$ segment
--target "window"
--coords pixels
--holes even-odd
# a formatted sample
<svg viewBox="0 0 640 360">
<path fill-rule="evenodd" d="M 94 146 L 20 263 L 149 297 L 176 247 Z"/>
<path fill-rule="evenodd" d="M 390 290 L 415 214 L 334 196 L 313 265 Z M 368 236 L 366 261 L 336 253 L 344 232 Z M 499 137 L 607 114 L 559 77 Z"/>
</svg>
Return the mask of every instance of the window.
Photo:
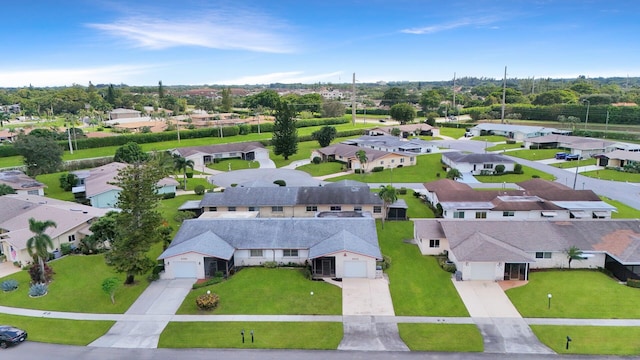
<svg viewBox="0 0 640 360">
<path fill-rule="evenodd" d="M 317 206 L 307 206 L 306 209 L 307 212 L 317 212 Z"/>
<path fill-rule="evenodd" d="M 250 206 L 248 207 L 248 211 L 252 212 L 253 211 L 258 211 L 257 208 L 258 207 Z"/>
<path fill-rule="evenodd" d="M 331 206 L 330 209 L 332 211 L 341 211 L 341 206 Z"/>
<path fill-rule="evenodd" d="M 286 257 L 298 257 L 298 249 L 284 249 L 283 252 L 283 256 Z"/>
<path fill-rule="evenodd" d="M 228 206 L 228 211 L 233 212 L 237 211 L 236 210 L 236 207 L 234 206 L 230 206 L 229 208 Z"/>
<path fill-rule="evenodd" d="M 68 237 L 68 241 L 70 242 L 74 242 L 75 240 L 75 234 L 70 235 Z"/>
<path fill-rule="evenodd" d="M 503 217 L 513 217 L 515 216 L 515 212 L 513 211 L 503 211 Z"/>
<path fill-rule="evenodd" d="M 374 206 L 373 209 L 373 213 L 382 213 L 382 207 L 380 206 Z"/>
<path fill-rule="evenodd" d="M 37 190 L 30 190 L 26 193 L 28 193 L 28 195 L 39 195 L 39 191 Z"/>
<path fill-rule="evenodd" d="M 272 206 L 272 212 L 283 212 L 283 207 L 281 206 Z"/>
<path fill-rule="evenodd" d="M 475 217 L 477 219 L 486 219 L 487 217 L 487 212 L 485 211 L 481 212 L 476 212 Z"/>
<path fill-rule="evenodd" d="M 263 257 L 263 250 L 261 249 L 251 249 L 250 252 L 250 256 L 253 257 Z"/>
<path fill-rule="evenodd" d="M 358 212 L 362 212 L 362 207 L 360 206 L 354 206 L 354 211 Z"/>
<path fill-rule="evenodd" d="M 414 162 L 415 157 L 414 159 L 414 157 L 410 157 L 410 162 Z"/>
<path fill-rule="evenodd" d="M 429 247 L 432 248 L 439 248 L 440 244 L 440 240 L 438 239 L 430 239 L 429 242 Z"/>
<path fill-rule="evenodd" d="M 217 211 L 217 207 L 209 207 L 209 211 L 215 211 L 213 212 Z"/>
<path fill-rule="evenodd" d="M 493 167 L 493 164 L 485 164 L 483 165 L 484 169 L 493 169 L 494 165 Z"/>
<path fill-rule="evenodd" d="M 400 161 L 400 163 L 404 163 L 404 158 L 401 158 Z"/>
<path fill-rule="evenodd" d="M 536 252 L 535 254 L 535 258 L 538 259 L 550 259 L 551 257 L 551 252 Z"/>
<path fill-rule="evenodd" d="M 464 211 L 457 211 L 453 213 L 453 218 L 462 219 L 464 218 Z"/>
</svg>

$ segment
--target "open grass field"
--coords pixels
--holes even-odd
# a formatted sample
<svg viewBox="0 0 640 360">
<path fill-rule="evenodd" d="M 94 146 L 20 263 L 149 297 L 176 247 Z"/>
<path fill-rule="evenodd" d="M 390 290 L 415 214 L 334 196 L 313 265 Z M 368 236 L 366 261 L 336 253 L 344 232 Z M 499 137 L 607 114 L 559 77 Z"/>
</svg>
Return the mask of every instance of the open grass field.
<svg viewBox="0 0 640 360">
<path fill-rule="evenodd" d="M 229 314 L 293 315 L 337 315 L 342 313 L 342 296 L 341 289 L 322 281 L 315 281 L 309 280 L 304 277 L 300 268 L 284 268 L 270 269 L 259 267 L 249 267 L 241 270 L 224 282 L 194 290 L 189 293 L 177 313 L 182 314 L 209 314 L 198 309 L 195 303 L 196 296 L 206 293 L 207 289 L 221 296 L 219 306 L 210 314 L 216 315 Z"/>
<path fill-rule="evenodd" d="M 475 325 L 459 324 L 435 324 L 399 323 L 398 328 L 402 339 L 412 351 L 449 352 L 483 352 L 483 340 L 482 336 Z"/>
<path fill-rule="evenodd" d="M 619 171 L 611 169 L 603 169 L 601 170 L 597 170 L 585 172 L 581 172 L 580 175 L 582 175 L 594 178 L 605 180 L 627 182 L 640 183 L 640 173 L 631 173 Z"/>
<path fill-rule="evenodd" d="M 409 221 L 386 221 L 383 229 L 379 220 L 377 224 L 379 241 L 383 255 L 391 257 L 391 266 L 386 271 L 390 280 L 390 287 L 395 313 L 399 316 L 469 316 L 467 311 L 451 281 L 451 274 L 442 270 L 437 263 L 435 257 L 421 255 L 417 245 L 406 243 L 404 240 L 413 238 L 413 223 Z"/>
<path fill-rule="evenodd" d="M 578 354 L 601 355 L 635 356 L 640 355 L 640 328 L 636 327 L 567 326 L 558 326 L 532 325 L 531 328 L 540 341 L 559 354 Z M 572 339 L 568 351 L 566 348 L 566 335 Z"/>
<path fill-rule="evenodd" d="M 593 319 L 597 318 L 608 319 L 626 318 L 631 319 L 640 319 L 640 309 L 637 305 L 640 301 L 640 290 L 619 284 L 617 280 L 611 278 L 600 272 L 592 270 L 555 270 L 553 271 L 545 271 L 531 272 L 529 284 L 517 288 L 509 289 L 506 293 L 523 317 L 542 318 L 576 318 Z M 547 294 L 552 294 L 551 306 L 549 310 Z"/>
<path fill-rule="evenodd" d="M 332 350 L 337 348 L 343 336 L 343 323 L 321 322 L 195 322 L 170 322 L 161 335 L 158 347 L 167 348 L 215 348 L 268 349 L 303 349 Z M 245 342 L 242 344 L 240 332 L 244 329 L 245 333 Z M 254 341 L 252 344 L 250 331 L 254 331 Z"/>
<path fill-rule="evenodd" d="M 28 332 L 28 341 L 34 341 L 38 342 L 85 346 L 106 333 L 112 327 L 115 322 L 111 321 L 96 321 L 74 320 L 28 317 L 5 314 L 0 314 L 0 323 L 15 326 Z"/>
</svg>

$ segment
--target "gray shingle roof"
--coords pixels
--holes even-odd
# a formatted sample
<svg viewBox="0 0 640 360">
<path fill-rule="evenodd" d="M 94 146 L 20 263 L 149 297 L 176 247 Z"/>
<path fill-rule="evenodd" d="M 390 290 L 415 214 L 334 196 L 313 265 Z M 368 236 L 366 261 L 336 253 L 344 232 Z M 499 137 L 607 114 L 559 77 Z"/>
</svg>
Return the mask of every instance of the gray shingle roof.
<svg viewBox="0 0 640 360">
<path fill-rule="evenodd" d="M 186 252 L 196 252 L 206 254 L 218 254 L 228 256 L 228 249 L 225 244 L 229 245 L 234 249 L 310 249 L 315 246 L 313 254 L 322 254 L 333 251 L 350 251 L 376 258 L 381 258 L 374 219 L 367 217 L 359 218 L 264 218 L 242 219 L 194 219 L 184 221 L 168 249 L 158 259 L 162 259 Z"/>
<path fill-rule="evenodd" d="M 455 162 L 462 162 L 474 164 L 486 163 L 490 162 L 497 163 L 514 163 L 514 161 L 502 155 L 498 154 L 489 153 L 483 154 L 470 153 L 454 152 L 443 152 L 441 157 L 445 157 Z"/>
<path fill-rule="evenodd" d="M 186 157 L 197 153 L 210 154 L 233 152 L 249 152 L 259 148 L 265 149 L 261 143 L 257 142 L 239 142 L 237 143 L 230 143 L 214 145 L 189 147 L 179 148 L 173 151 L 180 154 L 181 156 Z"/>
</svg>

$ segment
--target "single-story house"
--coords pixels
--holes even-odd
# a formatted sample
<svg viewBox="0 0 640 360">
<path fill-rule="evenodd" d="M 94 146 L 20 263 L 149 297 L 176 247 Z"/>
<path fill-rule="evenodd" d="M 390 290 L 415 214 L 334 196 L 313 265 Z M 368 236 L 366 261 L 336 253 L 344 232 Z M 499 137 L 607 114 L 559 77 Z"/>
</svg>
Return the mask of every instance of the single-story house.
<svg viewBox="0 0 640 360">
<path fill-rule="evenodd" d="M 434 206 L 440 205 L 442 209 L 442 217 L 446 219 L 473 219 L 506 220 L 539 219 L 556 220 L 578 218 L 601 219 L 610 219 L 612 211 L 616 211 L 615 207 L 603 201 L 591 190 L 574 190 L 562 184 L 541 179 L 534 179 L 518 183 L 519 189 L 515 190 L 475 190 L 468 185 L 448 179 L 443 179 L 423 184 L 426 190 L 425 200 Z"/>
<path fill-rule="evenodd" d="M 640 152 L 632 151 L 618 150 L 593 156 L 597 159 L 597 165 L 606 167 L 623 168 L 625 165 L 635 163 L 640 163 Z"/>
<path fill-rule="evenodd" d="M 613 142 L 601 139 L 561 135 L 554 135 L 556 134 L 525 139 L 524 144 L 525 148 L 529 148 L 533 149 L 538 148 L 553 148 L 566 149 L 573 154 L 579 155 L 584 158 L 589 158 L 595 155 L 614 150 L 610 148 L 616 144 Z"/>
<path fill-rule="evenodd" d="M 459 170 L 461 174 L 470 173 L 473 175 L 494 174 L 496 166 L 500 165 L 504 165 L 504 172 L 513 172 L 516 162 L 500 154 L 488 153 L 483 154 L 456 152 L 442 152 L 442 163 L 450 168 Z"/>
<path fill-rule="evenodd" d="M 15 194 L 0 196 L 0 253 L 6 256 L 6 261 L 17 262 L 23 265 L 30 263 L 32 259 L 27 250 L 27 240 L 36 235 L 29 230 L 29 219 L 33 218 L 39 221 L 45 221 L 50 220 L 56 223 L 56 227 L 49 227 L 45 233 L 51 237 L 53 244 L 50 253 L 60 249 L 62 244 L 78 245 L 80 240 L 91 233 L 89 229 L 91 222 L 105 214 L 107 210 L 90 207 L 73 202 L 63 201 L 36 195 Z"/>
<path fill-rule="evenodd" d="M 45 185 L 28 176 L 20 170 L 6 170 L 0 172 L 0 183 L 9 186 L 14 190 L 16 194 L 33 195 L 37 195 L 44 196 L 44 191 Z"/>
<path fill-rule="evenodd" d="M 353 214 L 357 217 L 299 218 L 213 218 L 193 219 L 184 221 L 170 245 L 158 258 L 164 261 L 165 271 L 160 277 L 171 279 L 178 278 L 196 278 L 200 279 L 212 276 L 218 271 L 226 275 L 232 274 L 238 267 L 253 266 L 260 266 L 267 262 L 309 264 L 314 277 L 347 278 L 375 278 L 377 274 L 376 261 L 381 260 L 382 256 L 380 252 L 374 219 L 360 214 Z"/>
<path fill-rule="evenodd" d="M 99 208 L 115 208 L 121 188 L 113 184 L 120 170 L 130 165 L 116 162 L 114 162 L 95 168 L 87 170 L 82 170 L 73 172 L 78 178 L 78 184 L 71 190 L 77 198 L 84 198 L 90 201 L 91 206 Z M 165 177 L 158 182 L 157 194 L 175 193 L 179 182 L 171 177 Z"/>
<path fill-rule="evenodd" d="M 469 131 L 473 136 L 494 135 L 504 136 L 517 141 L 523 141 L 527 139 L 551 134 L 560 132 L 560 130 L 553 128 L 542 127 L 536 126 L 516 125 L 493 123 L 481 123 L 469 129 Z"/>
<path fill-rule="evenodd" d="M 111 110 L 109 113 L 109 120 L 121 120 L 119 119 L 141 118 L 141 112 L 137 110 L 131 109 L 119 108 L 118 108 Z"/>
<path fill-rule="evenodd" d="M 324 161 L 338 161 L 346 164 L 347 169 L 363 169 L 367 170 L 375 167 L 394 168 L 406 166 L 412 166 L 416 164 L 416 155 L 397 152 L 389 152 L 371 149 L 369 148 L 343 144 L 335 144 L 320 149 L 312 150 L 311 159 L 319 157 Z M 366 154 L 367 158 L 366 164 L 361 164 L 356 154 L 359 150 L 363 150 Z"/>
<path fill-rule="evenodd" d="M 344 140 L 340 143 L 350 145 L 388 152 L 407 153 L 415 154 L 432 153 L 438 151 L 438 146 L 434 143 L 422 140 L 417 138 L 409 140 L 387 135 L 375 136 L 368 135 L 353 139 Z"/>
<path fill-rule="evenodd" d="M 436 137 L 439 136 L 439 128 L 437 128 L 427 124 L 407 124 L 403 125 L 390 126 L 380 127 L 376 127 L 365 131 L 368 136 L 388 136 L 392 134 L 397 128 L 400 132 L 400 138 L 407 138 L 413 136 L 432 136 Z"/>
<path fill-rule="evenodd" d="M 581 258 L 571 261 L 571 268 L 603 268 L 612 272 L 620 280 L 625 281 L 629 278 L 640 279 L 640 220 L 604 220 L 600 221 L 582 220 L 542 221 L 531 220 L 509 221 L 472 220 L 414 219 L 414 238 L 423 255 L 446 253 L 461 274 L 462 280 L 527 280 L 531 269 L 567 268 L 569 264 L 567 250 L 573 246 L 583 252 Z"/>
<path fill-rule="evenodd" d="M 196 213 L 217 212 L 257 212 L 259 217 L 313 217 L 322 212 L 339 212 L 352 211 L 371 214 L 375 218 L 382 218 L 383 201 L 378 195 L 372 192 L 367 184 L 350 181 L 343 181 L 320 186 L 284 187 L 227 187 L 224 192 L 206 193 L 195 208 L 188 210 L 196 210 Z M 188 208 L 184 206 L 180 208 L 184 210 Z M 196 204 L 192 203 L 192 207 Z"/>
<path fill-rule="evenodd" d="M 269 150 L 264 147 L 260 142 L 239 142 L 237 143 L 229 143 L 216 145 L 188 147 L 175 149 L 170 152 L 177 154 L 185 158 L 193 161 L 195 167 L 201 167 L 213 162 L 216 159 L 221 159 L 238 158 L 249 161 L 260 159 L 269 159 Z"/>
</svg>

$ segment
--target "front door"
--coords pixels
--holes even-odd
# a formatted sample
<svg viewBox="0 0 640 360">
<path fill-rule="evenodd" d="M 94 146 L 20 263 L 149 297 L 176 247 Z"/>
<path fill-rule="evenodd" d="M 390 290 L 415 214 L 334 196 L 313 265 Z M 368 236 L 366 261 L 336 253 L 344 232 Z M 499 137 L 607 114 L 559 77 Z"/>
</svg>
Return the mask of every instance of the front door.
<svg viewBox="0 0 640 360">
<path fill-rule="evenodd" d="M 322 259 L 322 275 L 325 276 L 330 276 L 332 275 L 331 270 L 331 259 Z"/>
</svg>

